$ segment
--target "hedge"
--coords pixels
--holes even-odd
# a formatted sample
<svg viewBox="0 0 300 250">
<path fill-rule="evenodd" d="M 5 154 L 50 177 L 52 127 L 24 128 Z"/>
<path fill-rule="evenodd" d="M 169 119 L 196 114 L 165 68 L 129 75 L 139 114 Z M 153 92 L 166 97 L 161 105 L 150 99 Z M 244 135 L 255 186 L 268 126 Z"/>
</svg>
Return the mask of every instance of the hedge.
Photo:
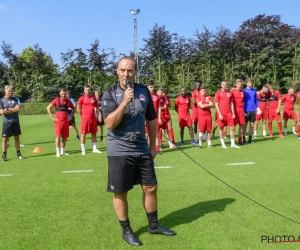
<svg viewBox="0 0 300 250">
<path fill-rule="evenodd" d="M 33 103 L 22 103 L 21 106 L 21 110 L 19 114 L 22 115 L 35 115 L 48 114 L 46 109 L 49 104 L 50 103 L 35 103 L 31 102 Z M 169 109 L 174 109 L 175 98 L 171 98 L 170 100 L 171 104 L 171 108 Z M 53 111 L 54 113 L 54 109 L 52 109 Z"/>
<path fill-rule="evenodd" d="M 35 115 L 48 114 L 46 109 L 49 104 L 50 103 L 22 103 L 21 105 L 21 109 L 19 114 L 22 115 Z"/>
</svg>

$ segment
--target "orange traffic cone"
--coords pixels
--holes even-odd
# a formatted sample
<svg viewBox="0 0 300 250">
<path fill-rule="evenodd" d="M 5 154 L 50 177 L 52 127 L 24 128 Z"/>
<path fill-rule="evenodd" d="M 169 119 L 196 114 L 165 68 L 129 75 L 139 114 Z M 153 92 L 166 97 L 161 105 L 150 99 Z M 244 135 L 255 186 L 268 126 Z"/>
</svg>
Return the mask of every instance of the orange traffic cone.
<svg viewBox="0 0 300 250">
<path fill-rule="evenodd" d="M 36 153 L 41 153 L 42 151 L 43 150 L 39 147 L 37 147 L 31 152 Z"/>
</svg>

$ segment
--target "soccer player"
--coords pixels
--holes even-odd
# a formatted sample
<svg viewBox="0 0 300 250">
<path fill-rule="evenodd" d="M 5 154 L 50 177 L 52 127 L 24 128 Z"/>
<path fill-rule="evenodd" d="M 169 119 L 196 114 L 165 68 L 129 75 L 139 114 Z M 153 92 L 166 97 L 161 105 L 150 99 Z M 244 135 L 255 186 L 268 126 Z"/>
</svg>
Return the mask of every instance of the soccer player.
<svg viewBox="0 0 300 250">
<path fill-rule="evenodd" d="M 76 133 L 76 137 L 75 140 L 79 140 L 80 138 L 78 132 L 78 130 L 76 126 L 75 117 L 73 113 L 72 119 L 70 120 L 69 121 L 69 127 L 75 128 L 74 129 Z M 76 106 L 75 102 L 73 98 L 71 98 L 70 93 L 71 92 L 67 91 L 67 97 L 72 103 L 75 108 Z M 72 112 L 74 113 L 75 111 L 76 110 L 72 111 L 73 110 L 69 108 L 68 111 L 68 116 L 70 117 L 72 113 Z"/>
<path fill-rule="evenodd" d="M 154 81 L 151 80 L 147 82 L 147 87 L 151 95 L 152 100 L 155 111 L 158 117 L 162 116 L 161 115 L 161 110 L 159 109 L 160 105 L 160 96 L 155 93 L 154 89 Z M 159 154 L 160 152 L 160 148 L 159 143 L 158 134 L 156 134 L 156 150 Z M 146 120 L 145 122 L 146 138 L 149 142 L 148 133 L 148 125 Z M 158 130 L 159 125 L 158 121 L 158 118 L 157 117 L 156 122 L 157 132 Z"/>
<path fill-rule="evenodd" d="M 221 84 L 221 90 L 217 91 L 215 95 L 215 105 L 217 112 L 217 119 L 218 125 L 220 129 L 219 133 L 221 142 L 222 148 L 228 148 L 225 144 L 223 136 L 224 136 L 224 127 L 229 125 L 230 129 L 231 147 L 234 148 L 241 148 L 235 144 L 234 133 L 234 124 L 235 114 L 232 100 L 232 96 L 228 89 L 228 85 L 227 81 L 222 81 Z"/>
<path fill-rule="evenodd" d="M 266 83 L 258 93 L 257 91 L 257 98 L 259 107 L 261 111 L 261 113 L 260 114 L 256 114 L 256 120 L 254 124 L 254 138 L 257 138 L 257 131 L 258 125 L 260 120 L 262 120 L 263 137 L 266 137 L 267 135 L 266 128 L 267 124 L 268 110 L 267 105 L 268 97 L 269 87 Z"/>
<path fill-rule="evenodd" d="M 193 103 L 192 110 L 192 118 L 194 133 L 194 137 L 196 142 L 198 142 L 197 128 L 198 122 L 198 108 L 197 101 L 200 97 L 200 88 L 202 84 L 202 81 L 200 80 L 196 80 L 195 86 L 195 90 L 192 93 L 192 105 Z"/>
<path fill-rule="evenodd" d="M 54 122 L 54 125 L 56 137 L 55 141 L 56 151 L 56 157 L 60 157 L 62 155 L 67 155 L 69 154 L 65 152 L 66 141 L 69 136 L 69 122 L 72 118 L 73 117 L 75 108 L 71 101 L 67 97 L 67 92 L 65 89 L 61 89 L 59 93 L 60 97 L 56 98 L 47 106 L 47 110 L 49 115 Z M 56 108 L 56 112 L 54 117 L 51 111 L 52 106 Z M 71 109 L 71 113 L 69 117 L 68 113 L 68 110 Z M 61 141 L 60 143 L 60 139 L 61 137 Z"/>
<path fill-rule="evenodd" d="M 232 99 L 235 115 L 235 120 L 234 118 L 235 125 L 239 125 L 238 134 L 238 143 L 239 145 L 243 145 L 242 140 L 243 133 L 243 129 L 245 124 L 245 120 L 244 103 L 244 99 L 243 82 L 241 79 L 237 79 L 236 82 L 236 87 L 231 90 Z"/>
<path fill-rule="evenodd" d="M 279 91 L 275 90 L 273 90 L 271 85 L 267 85 L 269 86 L 268 101 L 268 123 L 269 133 L 269 137 L 273 137 L 272 126 L 272 121 L 275 120 L 277 121 L 278 125 L 279 133 L 279 137 L 283 138 L 284 136 L 282 132 L 282 125 L 280 115 L 281 97 Z"/>
<path fill-rule="evenodd" d="M 102 102 L 101 95 L 100 91 L 96 90 L 94 93 L 95 96 L 98 102 L 98 106 L 100 111 L 100 116 L 101 116 L 99 120 L 98 114 L 99 115 L 97 111 L 97 108 L 95 108 L 95 114 L 97 122 L 97 126 L 99 126 L 100 130 L 100 141 L 106 141 L 103 138 L 103 127 L 104 123 L 102 113 Z M 101 120 L 101 122 L 98 121 Z"/>
<path fill-rule="evenodd" d="M 9 137 L 14 136 L 15 143 L 15 147 L 17 152 L 17 158 L 20 159 L 26 159 L 21 155 L 20 148 L 20 138 L 21 132 L 18 113 L 19 113 L 20 109 L 20 105 L 18 104 L 17 99 L 13 97 L 13 87 L 10 85 L 6 85 L 4 88 L 5 93 L 4 97 L 1 98 L 0 103 L 0 112 L 2 115 L 2 121 L 3 125 L 2 134 L 3 139 L 2 142 L 2 150 L 3 152 L 2 157 L 2 161 L 5 162 L 7 161 L 7 148 L 8 150 L 7 140 Z"/>
<path fill-rule="evenodd" d="M 244 88 L 244 101 L 245 121 L 245 125 L 243 129 L 243 144 L 247 143 L 245 138 L 246 136 L 247 126 L 250 121 L 250 124 L 248 134 L 249 135 L 248 142 L 249 144 L 254 143 L 252 140 L 253 129 L 254 127 L 254 123 L 256 120 L 256 109 L 258 114 L 262 113 L 261 112 L 261 111 L 258 104 L 257 97 L 257 93 L 256 89 L 253 88 L 253 79 L 250 78 L 246 79 L 246 88 Z"/>
<path fill-rule="evenodd" d="M 91 133 L 92 137 L 92 145 L 93 149 L 92 152 L 95 153 L 102 153 L 101 151 L 97 149 L 97 140 L 96 135 L 98 130 L 97 127 L 97 122 L 95 114 L 95 107 L 98 114 L 98 121 L 101 122 L 101 116 L 100 111 L 98 106 L 98 102 L 95 96 L 91 94 L 91 87 L 88 85 L 84 85 L 84 95 L 83 95 L 78 99 L 77 110 L 77 111 L 81 118 L 81 137 L 80 139 L 81 143 L 82 155 L 86 154 L 85 144 L 85 140 L 86 134 L 87 134 Z"/>
<path fill-rule="evenodd" d="M 178 119 L 180 130 L 181 144 L 183 147 L 184 143 L 184 127 L 188 127 L 192 145 L 197 145 L 197 144 L 194 140 L 194 136 L 191 117 L 189 111 L 191 104 L 191 98 L 187 95 L 186 94 L 186 90 L 185 88 L 181 88 L 181 95 L 176 98 L 175 103 L 175 110 L 178 115 Z"/>
<path fill-rule="evenodd" d="M 206 87 L 201 85 L 200 90 L 200 97 L 198 102 L 197 103 L 199 109 L 198 110 L 198 116 L 199 114 L 198 120 L 199 140 L 199 147 L 202 148 L 203 134 L 206 130 L 207 134 L 207 138 L 208 148 L 213 147 L 211 143 L 212 120 L 211 112 L 210 108 L 214 106 L 211 96 L 208 96 L 206 91 Z"/>
<path fill-rule="evenodd" d="M 158 122 L 159 123 L 158 128 L 159 132 L 162 133 L 163 130 L 167 139 L 170 146 L 170 148 L 175 148 L 171 142 L 168 130 L 168 121 L 163 111 L 167 109 L 167 104 L 166 99 L 164 95 L 164 90 L 163 88 L 159 88 L 157 91 L 157 95 L 160 97 L 159 102 Z M 158 136 L 162 136 L 162 134 L 158 134 L 160 135 Z"/>
<path fill-rule="evenodd" d="M 294 89 L 293 87 L 289 87 L 288 89 L 288 93 L 284 95 L 281 99 L 281 100 L 284 105 L 283 113 L 284 127 L 284 134 L 286 137 L 287 133 L 287 123 L 289 119 L 293 119 L 294 120 L 293 124 L 292 131 L 294 134 L 297 134 L 295 130 L 296 125 L 297 121 L 297 116 L 294 110 L 294 104 L 296 101 L 296 97 L 294 93 Z"/>
<path fill-rule="evenodd" d="M 174 133 L 172 125 L 172 120 L 171 115 L 169 111 L 169 109 L 171 106 L 170 98 L 168 95 L 168 90 L 165 88 L 163 88 L 163 97 L 165 98 L 165 102 L 166 104 L 165 108 L 161 110 L 162 115 L 167 122 L 168 129 L 168 133 L 170 140 L 169 142 L 170 148 L 176 148 L 175 137 L 174 138 Z"/>
</svg>

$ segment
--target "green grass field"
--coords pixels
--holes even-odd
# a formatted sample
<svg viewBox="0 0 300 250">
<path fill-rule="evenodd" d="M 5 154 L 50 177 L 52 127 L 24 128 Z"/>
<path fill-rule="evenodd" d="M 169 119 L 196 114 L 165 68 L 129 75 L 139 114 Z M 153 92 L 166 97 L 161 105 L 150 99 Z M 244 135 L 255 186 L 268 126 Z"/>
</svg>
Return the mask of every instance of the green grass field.
<svg viewBox="0 0 300 250">
<path fill-rule="evenodd" d="M 163 156 L 156 156 L 156 166 L 172 166 L 172 168 L 157 168 L 156 172 L 159 184 L 158 202 L 158 211 L 161 224 L 178 232 L 176 237 L 167 237 L 159 235 L 151 235 L 147 233 L 147 219 L 141 203 L 141 189 L 137 185 L 129 194 L 130 221 L 134 231 L 143 243 L 142 249 L 300 249 L 300 243 L 289 243 L 269 244 L 265 241 L 261 243 L 261 236 L 295 236 L 297 241 L 300 234 L 299 225 L 283 218 L 261 207 L 237 193 L 209 174 L 183 154 L 180 150 L 197 161 L 202 166 L 235 188 L 267 207 L 296 221 L 300 222 L 299 208 L 300 204 L 298 193 L 300 169 L 299 160 L 299 141 L 291 132 L 284 138 L 279 138 L 274 122 L 275 138 L 257 138 L 255 144 L 244 146 L 239 149 L 222 149 L 218 138 L 213 140 L 214 148 L 199 149 L 189 144 L 188 131 L 185 131 L 186 145 L 177 149 L 163 148 Z M 75 132 L 71 130 L 66 149 L 71 155 L 56 158 L 55 153 L 53 124 L 48 115 L 20 116 L 22 131 L 21 142 L 26 145 L 20 149 L 27 160 L 17 160 L 14 147 L 8 148 L 8 161 L 0 164 L 0 250 L 30 249 L 77 250 L 111 249 L 132 249 L 121 237 L 121 230 L 112 205 L 112 194 L 106 192 L 107 173 L 106 142 L 99 142 L 98 147 L 104 154 L 91 154 L 90 136 L 87 141 L 87 154 L 82 157 L 79 141 L 75 141 Z M 176 141 L 180 142 L 176 115 L 172 113 Z M 227 165 L 227 163 L 255 162 L 251 165 Z M 93 170 L 93 172 L 63 173 L 71 170 Z M 38 146 L 44 151 L 39 154 L 31 153 L 33 149 Z"/>
</svg>

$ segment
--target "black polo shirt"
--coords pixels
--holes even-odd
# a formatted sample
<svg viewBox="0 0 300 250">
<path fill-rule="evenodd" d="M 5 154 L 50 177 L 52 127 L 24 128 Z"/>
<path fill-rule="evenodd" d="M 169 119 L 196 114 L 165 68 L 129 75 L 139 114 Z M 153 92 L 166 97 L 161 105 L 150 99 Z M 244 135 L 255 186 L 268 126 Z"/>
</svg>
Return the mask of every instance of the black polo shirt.
<svg viewBox="0 0 300 250">
<path fill-rule="evenodd" d="M 13 108 L 17 105 L 19 105 L 18 100 L 16 98 L 12 97 L 8 99 L 4 97 L 2 97 L 0 101 L 0 109 Z M 8 114 L 2 115 L 4 124 L 5 123 L 11 123 L 19 121 L 18 113 L 11 113 L 13 114 Z"/>
<path fill-rule="evenodd" d="M 112 130 L 108 129 L 107 140 L 107 156 L 118 156 L 131 155 L 146 154 L 150 153 L 145 135 L 145 118 L 150 121 L 156 119 L 157 115 L 154 108 L 150 92 L 146 86 L 140 84 L 134 83 L 134 99 L 127 107 L 120 123 L 117 127 Z M 104 121 L 108 115 L 117 109 L 117 108 L 122 102 L 124 98 L 124 91 L 120 86 L 120 82 L 105 91 L 102 97 L 102 109 Z M 130 141 L 130 137 L 132 133 L 136 133 L 137 141 Z"/>
</svg>

